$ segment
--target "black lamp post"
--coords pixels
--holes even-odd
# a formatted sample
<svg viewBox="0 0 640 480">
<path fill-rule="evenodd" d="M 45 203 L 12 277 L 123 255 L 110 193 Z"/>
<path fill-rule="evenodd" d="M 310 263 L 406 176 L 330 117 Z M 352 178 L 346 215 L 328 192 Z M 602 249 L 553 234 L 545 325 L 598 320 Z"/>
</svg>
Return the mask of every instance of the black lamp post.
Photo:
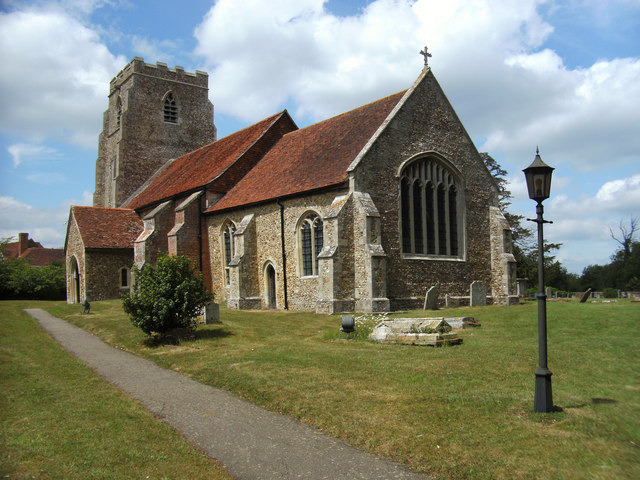
<svg viewBox="0 0 640 480">
<path fill-rule="evenodd" d="M 546 296 L 544 287 L 543 223 L 553 223 L 543 219 L 543 209 L 542 202 L 550 196 L 551 179 L 554 168 L 550 167 L 543 162 L 539 154 L 540 150 L 536 149 L 536 156 L 532 164 L 524 170 L 529 196 L 533 200 L 537 202 L 536 212 L 537 218 L 528 220 L 536 222 L 538 230 L 538 266 L 539 292 L 536 296 L 538 303 L 538 332 L 539 354 L 539 366 L 535 373 L 535 386 L 534 411 L 540 413 L 552 412 L 553 406 L 551 379 L 552 373 L 547 367 L 547 341 Z"/>
</svg>

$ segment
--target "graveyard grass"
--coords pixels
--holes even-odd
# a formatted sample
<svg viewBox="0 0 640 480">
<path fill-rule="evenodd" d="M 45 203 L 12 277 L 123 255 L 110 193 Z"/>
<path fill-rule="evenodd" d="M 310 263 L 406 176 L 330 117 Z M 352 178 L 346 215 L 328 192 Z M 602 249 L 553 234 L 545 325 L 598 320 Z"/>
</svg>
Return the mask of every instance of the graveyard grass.
<svg viewBox="0 0 640 480">
<path fill-rule="evenodd" d="M 340 316 L 324 316 L 301 312 L 221 310 L 222 324 L 200 326 L 194 339 L 184 340 L 178 345 L 152 346 L 144 342 L 144 334 L 130 325 L 118 301 L 94 302 L 90 315 L 82 315 L 80 306 L 61 303 L 41 303 L 42 308 L 104 338 L 110 344 L 130 351 L 210 385 L 223 388 L 264 407 L 294 417 L 348 443 L 442 479 L 640 479 L 640 304 L 624 300 L 613 303 L 548 302 L 549 366 L 552 376 L 554 404 L 563 411 L 547 414 L 533 413 L 534 373 L 537 366 L 537 303 L 508 307 L 495 306 L 406 312 L 399 316 L 474 316 L 483 326 L 460 331 L 463 345 L 440 348 L 375 344 L 362 339 L 346 341 L 339 338 Z"/>
<path fill-rule="evenodd" d="M 14 479 L 121 479 L 125 478 L 152 479 L 231 479 L 220 466 L 189 444 L 171 428 L 157 420 L 138 404 L 104 381 L 83 364 L 68 354 L 38 326 L 37 321 L 23 313 L 22 308 L 48 305 L 44 302 L 4 302 L 0 303 L 0 376 L 2 383 L 0 398 L 0 422 L 2 430 L 0 445 L 0 477 Z"/>
</svg>

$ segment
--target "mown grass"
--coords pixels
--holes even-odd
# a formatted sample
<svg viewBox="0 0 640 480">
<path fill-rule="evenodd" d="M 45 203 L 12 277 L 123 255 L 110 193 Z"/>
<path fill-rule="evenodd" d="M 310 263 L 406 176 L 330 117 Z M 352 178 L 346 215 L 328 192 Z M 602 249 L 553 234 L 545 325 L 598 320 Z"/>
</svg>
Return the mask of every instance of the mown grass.
<svg viewBox="0 0 640 480">
<path fill-rule="evenodd" d="M 475 316 L 483 327 L 461 331 L 464 345 L 439 348 L 385 345 L 337 339 L 340 318 L 297 312 L 255 312 L 222 310 L 222 324 L 199 327 L 196 338 L 173 346 L 148 347 L 143 334 L 130 326 L 117 301 L 93 303 L 91 315 L 81 315 L 79 306 L 48 304 L 47 310 L 105 338 L 109 342 L 188 375 L 201 382 L 224 388 L 265 407 L 295 417 L 353 445 L 406 464 L 416 470 L 447 479 L 640 479 L 640 350 L 637 343 L 640 330 L 640 305 L 624 301 L 607 304 L 567 302 L 548 302 L 549 366 L 552 372 L 554 403 L 563 411 L 550 414 L 533 413 L 534 372 L 537 366 L 537 309 L 535 303 L 510 307 L 485 307 L 442 310 L 429 316 Z M 424 312 L 416 311 L 401 316 L 424 316 Z"/>
<path fill-rule="evenodd" d="M 186 479 L 231 479 L 220 466 L 190 445 L 171 428 L 155 419 L 141 406 L 104 381 L 80 362 L 68 354 L 38 326 L 37 322 L 21 310 L 28 306 L 34 306 L 34 302 L 0 302 L 0 378 L 2 386 L 0 396 L 1 447 L 0 477 L 14 479 Z"/>
</svg>

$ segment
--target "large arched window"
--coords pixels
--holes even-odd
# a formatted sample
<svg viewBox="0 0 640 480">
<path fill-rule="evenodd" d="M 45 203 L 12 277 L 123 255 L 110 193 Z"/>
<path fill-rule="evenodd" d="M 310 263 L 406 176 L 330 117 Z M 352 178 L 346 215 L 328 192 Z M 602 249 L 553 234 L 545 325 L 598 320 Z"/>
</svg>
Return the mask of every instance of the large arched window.
<svg viewBox="0 0 640 480">
<path fill-rule="evenodd" d="M 463 208 L 459 194 L 460 188 L 458 177 L 453 171 L 437 158 L 426 156 L 406 164 L 400 173 L 400 223 L 401 245 L 403 254 L 410 256 L 441 257 L 461 258 L 463 253 L 461 248 L 462 242 L 461 213 Z"/>
<path fill-rule="evenodd" d="M 170 123 L 178 123 L 178 108 L 176 100 L 172 92 L 170 92 L 165 95 L 163 111 L 164 115 L 164 121 Z"/>
<path fill-rule="evenodd" d="M 300 222 L 298 230 L 299 234 L 299 239 L 302 276 L 313 276 L 318 274 L 318 256 L 323 247 L 323 223 L 320 217 L 316 213 L 311 213 L 304 217 L 304 219 Z"/>
<path fill-rule="evenodd" d="M 225 281 L 228 286 L 230 282 L 230 264 L 232 259 L 235 255 L 235 236 L 236 226 L 230 221 L 225 224 L 223 231 L 223 237 L 224 259 Z"/>
</svg>

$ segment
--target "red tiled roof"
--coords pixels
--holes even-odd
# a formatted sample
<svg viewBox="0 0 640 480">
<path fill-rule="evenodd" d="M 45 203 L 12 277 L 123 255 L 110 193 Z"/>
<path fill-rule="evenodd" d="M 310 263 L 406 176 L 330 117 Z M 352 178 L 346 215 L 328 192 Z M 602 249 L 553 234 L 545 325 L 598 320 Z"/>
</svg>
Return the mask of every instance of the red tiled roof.
<svg viewBox="0 0 640 480">
<path fill-rule="evenodd" d="M 19 254 L 19 241 L 17 242 L 11 242 L 6 245 L 5 254 L 8 257 L 16 258 Z M 40 242 L 37 242 L 29 238 L 27 244 L 27 248 L 43 248 Z"/>
<path fill-rule="evenodd" d="M 251 147 L 275 123 L 283 116 L 288 115 L 284 111 L 267 118 L 255 124 L 194 151 L 177 158 L 157 174 L 144 189 L 130 201 L 122 206 L 135 209 L 158 202 L 179 194 L 193 190 L 208 184 L 223 173 Z"/>
<path fill-rule="evenodd" d="M 31 266 L 43 266 L 51 264 L 54 260 L 63 260 L 65 256 L 64 249 L 33 247 L 27 249 L 19 258 L 26 258 Z"/>
<path fill-rule="evenodd" d="M 403 96 L 403 91 L 351 111 L 307 127 L 286 134 L 232 189 L 206 212 L 212 212 L 265 201 L 340 184 L 347 179 L 347 168 L 364 147 Z"/>
<path fill-rule="evenodd" d="M 85 248 L 133 248 L 133 243 L 143 229 L 143 222 L 132 209 L 72 206 L 72 213 L 77 223 Z"/>
</svg>

